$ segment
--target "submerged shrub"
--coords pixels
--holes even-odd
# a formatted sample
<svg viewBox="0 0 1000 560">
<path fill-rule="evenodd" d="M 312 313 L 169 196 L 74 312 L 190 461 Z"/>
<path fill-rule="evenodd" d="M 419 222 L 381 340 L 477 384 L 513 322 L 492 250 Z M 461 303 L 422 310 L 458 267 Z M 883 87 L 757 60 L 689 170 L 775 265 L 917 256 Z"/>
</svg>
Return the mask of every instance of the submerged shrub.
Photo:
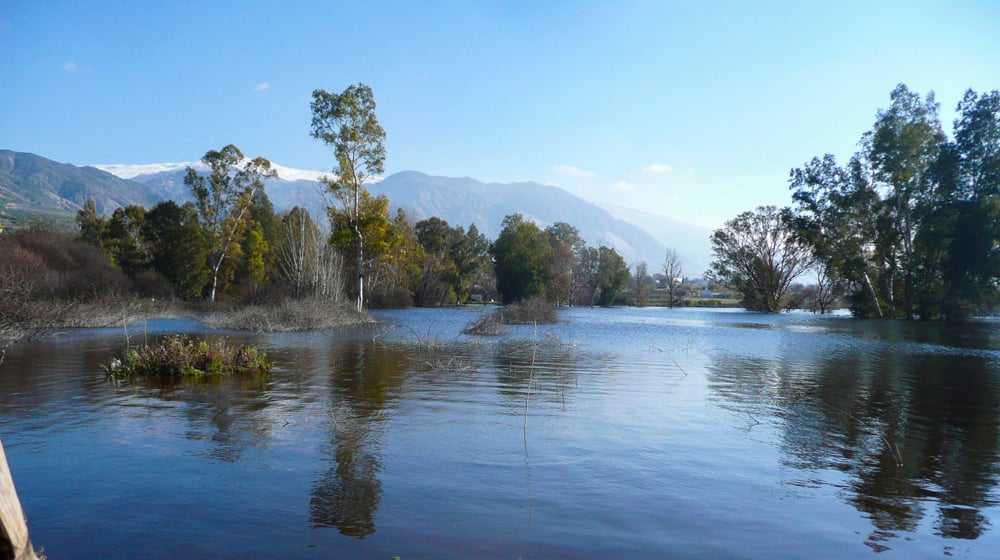
<svg viewBox="0 0 1000 560">
<path fill-rule="evenodd" d="M 540 298 L 536 298 L 519 302 L 513 303 L 491 313 L 481 316 L 461 331 L 465 334 L 484 336 L 497 336 L 503 333 L 505 329 L 504 325 L 537 324 L 552 324 L 558 322 L 554 306 Z"/>
<path fill-rule="evenodd" d="M 121 358 L 114 358 L 105 366 L 108 376 L 119 378 L 136 376 L 187 377 L 205 377 L 229 375 L 256 375 L 269 373 L 272 365 L 266 354 L 254 346 L 247 345 L 229 346 L 222 338 L 212 342 L 204 340 L 194 340 L 185 335 L 175 334 L 162 339 L 155 345 L 127 349 Z"/>
<path fill-rule="evenodd" d="M 316 299 L 289 300 L 276 305 L 248 305 L 228 311 L 212 313 L 203 319 L 203 323 L 211 329 L 228 329 L 261 332 L 286 332 L 320 330 L 370 322 L 371 318 L 367 314 L 359 313 L 352 305 Z"/>
</svg>

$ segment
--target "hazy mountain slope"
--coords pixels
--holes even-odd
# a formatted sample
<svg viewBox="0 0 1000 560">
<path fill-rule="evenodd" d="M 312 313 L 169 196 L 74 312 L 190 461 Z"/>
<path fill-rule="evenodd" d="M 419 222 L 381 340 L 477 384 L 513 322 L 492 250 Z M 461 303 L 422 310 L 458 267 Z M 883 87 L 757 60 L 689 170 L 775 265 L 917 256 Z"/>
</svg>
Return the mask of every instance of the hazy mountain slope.
<svg viewBox="0 0 1000 560">
<path fill-rule="evenodd" d="M 371 186 L 371 191 L 386 194 L 394 206 L 401 207 L 417 220 L 437 215 L 453 225 L 467 226 L 473 222 L 491 240 L 498 235 L 505 215 L 520 213 L 544 227 L 559 221 L 566 222 L 576 227 L 589 245 L 611 245 L 631 262 L 661 260 L 666 247 L 640 228 L 615 218 L 605 210 L 557 187 L 532 182 L 504 184 L 486 183 L 470 178 L 436 177 L 413 171 L 407 171 L 394 174 Z"/>
<path fill-rule="evenodd" d="M 194 200 L 190 190 L 183 182 L 186 172 L 186 167 L 182 167 L 178 169 L 168 169 L 151 173 L 137 175 L 133 176 L 131 180 L 142 184 L 148 188 L 158 193 L 165 200 L 169 199 L 179 203 L 187 202 Z"/>
<path fill-rule="evenodd" d="M 614 205 L 604 204 L 603 206 L 614 216 L 626 222 L 631 223 L 649 233 L 666 247 L 676 250 L 681 259 L 685 275 L 692 277 L 702 276 L 712 260 L 710 238 L 712 230 L 707 227 L 660 215 Z M 664 260 L 662 256 L 659 260 L 649 262 L 652 271 L 661 267 Z"/>
<path fill-rule="evenodd" d="M 121 178 L 93 167 L 79 167 L 69 164 L 59 163 L 34 154 L 0 150 L 0 208 L 13 210 L 46 213 L 74 212 L 82 208 L 88 198 L 94 198 L 99 212 L 110 213 L 116 208 L 133 204 L 149 206 L 162 199 L 157 192 L 144 185 Z"/>
<path fill-rule="evenodd" d="M 588 244 L 613 246 L 631 262 L 646 260 L 653 266 L 662 261 L 665 247 L 652 236 L 636 226 L 617 219 L 601 208 L 557 187 L 531 183 L 496 184 L 483 182 L 470 178 L 436 177 L 413 171 L 395 173 L 367 187 L 374 193 L 387 195 L 393 208 L 403 208 L 415 222 L 436 215 L 452 224 L 466 227 L 474 223 L 490 240 L 498 236 L 505 215 L 518 212 L 544 227 L 558 221 L 564 221 L 578 228 Z M 276 210 L 287 210 L 294 206 L 306 207 L 315 215 L 321 215 L 324 205 L 321 194 L 321 185 L 315 181 L 302 178 L 293 181 L 284 180 L 268 181 L 267 192 Z M 168 197 L 187 201 L 190 197 L 183 184 L 184 169 L 175 168 L 149 174 L 135 175 L 134 180 L 161 191 Z M 285 173 L 292 177 L 303 177 L 302 173 Z M 166 164 L 158 164 L 159 169 L 167 168 Z"/>
</svg>

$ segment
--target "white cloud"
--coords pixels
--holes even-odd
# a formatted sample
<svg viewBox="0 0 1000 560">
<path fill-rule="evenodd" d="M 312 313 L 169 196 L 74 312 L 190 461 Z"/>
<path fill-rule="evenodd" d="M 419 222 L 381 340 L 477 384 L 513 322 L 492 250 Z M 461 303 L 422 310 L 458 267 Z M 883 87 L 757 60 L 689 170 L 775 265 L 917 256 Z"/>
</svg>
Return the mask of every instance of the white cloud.
<svg viewBox="0 0 1000 560">
<path fill-rule="evenodd" d="M 665 173 L 670 172 L 673 170 L 672 166 L 665 164 L 658 163 L 654 163 L 643 167 L 642 171 L 648 173 Z"/>
<path fill-rule="evenodd" d="M 66 71 L 70 72 L 74 72 L 78 70 L 78 68 L 77 64 L 73 61 L 68 61 L 63 64 L 63 69 Z"/>
<path fill-rule="evenodd" d="M 594 177 L 595 175 L 593 172 L 570 165 L 557 164 L 552 167 L 555 171 L 561 174 L 577 177 Z"/>
<path fill-rule="evenodd" d="M 619 181 L 612 185 L 612 189 L 616 191 L 625 192 L 631 192 L 637 189 L 637 185 L 623 181 Z"/>
<path fill-rule="evenodd" d="M 269 89 L 269 83 L 265 81 L 258 84 L 252 89 L 257 92 L 261 92 L 265 91 Z"/>
</svg>

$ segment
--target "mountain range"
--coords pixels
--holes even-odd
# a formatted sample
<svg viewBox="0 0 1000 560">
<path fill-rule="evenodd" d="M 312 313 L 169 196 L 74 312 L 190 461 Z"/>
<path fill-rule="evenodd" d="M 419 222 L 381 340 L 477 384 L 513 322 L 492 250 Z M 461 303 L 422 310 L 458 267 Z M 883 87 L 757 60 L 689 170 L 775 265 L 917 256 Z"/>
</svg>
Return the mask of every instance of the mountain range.
<svg viewBox="0 0 1000 560">
<path fill-rule="evenodd" d="M 376 194 L 386 194 L 394 208 L 401 208 L 415 221 L 437 216 L 453 225 L 473 224 L 491 240 L 498 236 L 505 215 L 518 212 L 542 227 L 561 221 L 574 225 L 590 246 L 606 245 L 613 247 L 632 264 L 644 259 L 653 273 L 662 265 L 667 246 L 679 251 L 687 275 L 699 276 L 709 262 L 709 229 L 670 218 L 623 208 L 604 208 L 584 200 L 558 187 L 532 182 L 502 184 L 482 182 L 472 178 L 436 177 L 413 171 L 402 171 L 369 185 L 369 190 Z M 201 172 L 206 170 L 202 163 L 170 163 L 139 165 L 97 165 L 82 167 L 55 162 L 33 154 L 1 150 L 0 155 L 0 223 L 18 213 L 71 214 L 80 209 L 88 198 L 95 198 L 99 212 L 110 214 L 116 207 L 134 204 L 149 207 L 166 198 L 181 202 L 192 200 L 183 180 L 188 165 Z M 319 180 L 320 172 L 301 170 L 275 165 L 280 177 L 267 183 L 266 190 L 276 210 L 281 211 L 300 205 L 319 215 L 325 205 Z"/>
</svg>

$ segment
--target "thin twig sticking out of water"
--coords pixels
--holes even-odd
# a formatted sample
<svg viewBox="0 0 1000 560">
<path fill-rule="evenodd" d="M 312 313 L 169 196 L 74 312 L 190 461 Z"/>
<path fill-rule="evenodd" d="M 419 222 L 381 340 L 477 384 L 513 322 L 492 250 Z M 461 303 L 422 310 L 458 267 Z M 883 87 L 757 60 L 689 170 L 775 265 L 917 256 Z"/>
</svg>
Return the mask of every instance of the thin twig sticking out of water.
<svg viewBox="0 0 1000 560">
<path fill-rule="evenodd" d="M 877 432 L 880 438 L 890 451 L 893 459 L 897 467 L 905 466 L 899 448 L 885 436 L 885 434 L 880 431 L 870 423 L 856 416 L 845 410 L 840 410 L 828 404 L 822 403 L 827 407 L 843 414 L 849 418 Z"/>
<path fill-rule="evenodd" d="M 528 488 L 529 510 L 529 527 L 533 519 L 533 512 L 534 506 L 532 485 L 530 471 L 530 467 L 528 463 L 527 430 L 528 407 L 531 391 L 531 387 L 537 351 L 537 322 L 533 322 L 533 345 L 532 360 L 529 369 L 529 374 L 525 402 L 525 407 L 523 429 L 523 437 L 525 456 L 525 465 Z"/>
<path fill-rule="evenodd" d="M 537 322 L 533 322 L 533 345 L 532 360 L 529 369 L 529 374 L 525 401 L 525 405 L 523 429 L 523 433 L 525 452 L 526 457 L 527 455 L 527 439 L 526 432 L 528 416 L 528 408 L 531 392 L 531 387 L 533 375 L 533 371 L 535 364 L 537 349 Z"/>
<path fill-rule="evenodd" d="M 689 375 L 686 371 L 679 363 L 674 357 L 670 351 L 665 351 L 659 348 L 655 347 L 650 347 L 649 349 L 650 353 L 654 351 L 662 353 L 666 353 L 678 370 L 681 371 L 683 375 L 678 379 L 678 381 L 687 377 Z"/>
<path fill-rule="evenodd" d="M 126 349 L 130 348 L 130 337 L 127 326 L 127 317 L 123 315 L 122 319 L 122 323 L 124 332 L 124 336 L 126 344 Z"/>
</svg>

